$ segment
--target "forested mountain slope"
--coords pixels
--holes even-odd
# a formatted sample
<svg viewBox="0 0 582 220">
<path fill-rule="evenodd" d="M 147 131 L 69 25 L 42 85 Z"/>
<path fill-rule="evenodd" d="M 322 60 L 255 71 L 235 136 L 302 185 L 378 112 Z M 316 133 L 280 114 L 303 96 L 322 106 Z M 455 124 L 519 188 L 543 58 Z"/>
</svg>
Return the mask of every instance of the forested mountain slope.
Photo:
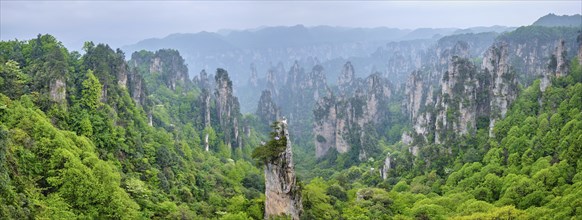
<svg viewBox="0 0 582 220">
<path fill-rule="evenodd" d="M 288 71 L 281 66 L 269 70 L 255 115 L 243 114 L 227 69 L 204 70 L 191 80 L 184 59 L 177 50 L 137 51 L 126 61 L 124 51 L 102 44 L 86 43 L 83 54 L 68 50 L 52 35 L 40 35 L 30 41 L 0 41 L 0 219 L 265 219 L 265 207 L 271 207 L 267 215 L 282 213 L 278 206 L 266 206 L 265 202 L 277 197 L 272 192 L 285 192 L 292 200 L 287 217 L 309 219 L 574 219 L 582 215 L 582 38 L 575 28 L 555 27 L 523 27 L 506 34 L 464 34 L 441 38 L 425 57 L 427 61 L 411 74 L 407 85 L 396 86 L 378 72 L 365 78 L 356 76 L 357 65 L 342 64 L 337 86 L 328 86 L 325 69 L 320 65 L 304 67 L 295 62 Z M 286 115 L 277 128 L 268 136 L 269 123 Z M 418 124 L 421 117 L 432 120 L 422 126 Z M 415 67 L 412 63 L 403 62 L 402 66 Z M 270 182 L 265 190 L 265 177 Z"/>
<path fill-rule="evenodd" d="M 174 51 L 142 52 L 142 57 L 151 55 L 156 68 L 143 69 L 149 59 L 126 64 L 123 52 L 113 50 L 106 45 L 86 43 L 84 55 L 68 51 L 51 35 L 40 35 L 35 39 L 28 41 L 10 41 L 0 43 L 1 56 L 0 141 L 0 188 L 0 218 L 15 219 L 43 218 L 54 219 L 95 219 L 184 218 L 188 219 L 215 218 L 238 214 L 245 217 L 262 218 L 263 179 L 260 170 L 244 159 L 242 151 L 250 151 L 249 147 L 258 145 L 258 134 L 250 130 L 239 139 L 246 143 L 235 147 L 226 142 L 226 133 L 216 116 L 206 126 L 202 123 L 198 106 L 201 89 L 191 83 L 187 77 L 178 77 L 187 72 L 180 56 Z M 227 72 L 219 70 L 223 78 L 228 79 Z M 211 99 L 213 113 L 217 98 Z M 232 118 L 242 119 L 241 114 L 232 114 Z M 207 152 L 203 147 L 205 142 L 210 146 Z"/>
</svg>

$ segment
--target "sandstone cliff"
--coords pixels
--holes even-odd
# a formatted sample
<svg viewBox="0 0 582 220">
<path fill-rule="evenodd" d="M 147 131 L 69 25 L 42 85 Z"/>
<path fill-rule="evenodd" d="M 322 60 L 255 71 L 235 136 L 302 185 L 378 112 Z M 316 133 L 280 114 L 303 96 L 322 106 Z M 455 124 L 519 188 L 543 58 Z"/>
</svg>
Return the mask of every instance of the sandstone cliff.
<svg viewBox="0 0 582 220">
<path fill-rule="evenodd" d="M 266 162 L 265 167 L 265 219 L 269 219 L 276 216 L 289 216 L 294 220 L 298 220 L 303 210 L 300 188 L 297 182 L 294 169 L 292 148 L 286 120 L 283 120 L 277 123 L 275 140 L 284 140 L 284 150 L 273 158 Z"/>
<path fill-rule="evenodd" d="M 325 96 L 321 97 L 316 104 L 314 110 L 314 125 L 313 132 L 315 136 L 316 153 L 316 157 L 319 158 L 327 154 L 329 150 L 333 148 L 340 153 L 347 153 L 353 146 L 357 150 L 358 158 L 362 160 L 366 159 L 373 149 L 368 148 L 368 144 L 365 137 L 367 133 L 374 133 L 377 126 L 381 126 L 388 114 L 386 109 L 388 101 L 392 94 L 392 87 L 389 81 L 381 76 L 379 73 L 372 74 L 365 79 L 355 77 L 353 65 L 349 62 L 344 65 L 343 71 L 340 75 L 338 81 L 338 90 L 335 94 L 331 90 L 327 90 Z"/>
</svg>

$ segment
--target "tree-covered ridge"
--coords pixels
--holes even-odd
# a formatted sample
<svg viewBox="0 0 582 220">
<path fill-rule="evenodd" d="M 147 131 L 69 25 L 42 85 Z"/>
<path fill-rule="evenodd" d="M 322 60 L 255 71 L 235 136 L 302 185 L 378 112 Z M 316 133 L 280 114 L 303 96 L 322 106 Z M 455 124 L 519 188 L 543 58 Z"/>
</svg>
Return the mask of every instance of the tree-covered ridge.
<svg viewBox="0 0 582 220">
<path fill-rule="evenodd" d="M 0 219 L 264 219 L 265 195 L 264 175 L 250 160 L 254 147 L 259 147 L 265 125 L 253 115 L 241 115 L 228 73 L 221 68 L 209 78 L 204 71 L 194 82 L 182 76 L 187 67 L 177 51 L 136 52 L 127 63 L 123 52 L 102 44 L 86 43 L 84 55 L 69 51 L 51 35 L 40 35 L 34 40 L 0 42 Z M 576 57 L 569 62 L 567 74 L 556 78 L 550 75 L 551 83 L 542 90 L 539 79 L 526 88 L 516 87 L 516 98 L 503 119 L 497 120 L 490 132 L 488 124 L 477 121 L 471 133 L 448 135 L 444 143 L 425 143 L 415 153 L 405 141 L 397 141 L 401 133 L 408 128 L 400 107 L 403 93 L 396 90 L 389 101 L 378 106 L 391 114 L 385 129 L 351 137 L 362 141 L 361 148 L 374 149 L 366 160 L 358 160 L 358 148 L 341 155 L 331 154 L 324 158 L 297 165 L 298 174 L 307 184 L 302 185 L 303 219 L 575 219 L 582 215 L 582 158 L 582 69 Z M 254 151 L 262 161 L 279 153 L 288 140 L 279 134 L 272 134 L 270 142 Z M 471 82 L 484 82 L 474 70 L 475 62 L 460 59 L 458 79 L 467 79 Z M 447 100 L 456 105 L 472 104 L 457 93 Z M 459 90 L 470 84 L 451 83 L 450 91 Z M 307 144 L 308 152 L 296 151 L 298 155 L 313 154 L 314 149 Z M 360 108 L 356 98 L 353 107 Z M 449 108 L 454 115 L 458 109 Z"/>
<path fill-rule="evenodd" d="M 199 127 L 195 118 L 198 89 L 186 86 L 188 80 L 174 85 L 166 83 L 166 78 L 156 78 L 143 75 L 125 62 L 123 52 L 113 50 L 106 45 L 86 43 L 84 55 L 68 51 L 51 35 L 40 35 L 34 40 L 0 42 L 0 73 L 0 143 L 0 168 L 0 218 L 17 219 L 39 218 L 58 219 L 120 219 L 227 218 L 231 216 L 262 218 L 262 193 L 264 186 L 260 171 L 243 158 L 250 158 L 250 153 L 243 155 L 240 151 L 235 162 L 230 150 L 223 142 L 224 138 L 219 128 L 215 133 L 212 125 Z M 201 143 L 202 133 L 210 134 L 211 151 L 205 152 Z M 242 138 L 250 146 L 258 142 L 257 132 L 250 132 Z M 171 52 L 158 52 L 159 56 L 172 60 L 181 58 Z M 152 93 L 147 92 L 146 85 L 160 85 Z M 161 69 L 159 75 L 171 75 L 172 70 Z M 148 97 L 135 100 L 134 91 Z"/>
<path fill-rule="evenodd" d="M 582 17 L 580 14 L 568 15 L 563 15 L 559 16 L 555 14 L 551 13 L 540 18 L 533 23 L 532 26 L 544 26 L 551 27 L 562 26 L 577 27 L 581 27 L 582 25 Z"/>
<path fill-rule="evenodd" d="M 400 143 L 389 147 L 391 162 L 387 180 L 381 179 L 376 168 L 384 165 L 385 161 L 372 161 L 334 173 L 330 178 L 316 178 L 304 187 L 304 204 L 306 215 L 316 219 L 523 219 L 575 219 L 582 215 L 582 158 L 581 144 L 582 140 L 582 82 L 578 77 L 582 72 L 577 60 L 571 62 L 571 75 L 554 79 L 552 85 L 542 92 L 538 81 L 523 90 L 504 119 L 497 122 L 494 128 L 494 137 L 489 138 L 487 128 L 482 128 L 474 135 L 466 135 L 453 142 L 459 150 L 455 153 L 440 152 L 443 146 L 433 145 L 427 146 L 415 157 Z"/>
</svg>

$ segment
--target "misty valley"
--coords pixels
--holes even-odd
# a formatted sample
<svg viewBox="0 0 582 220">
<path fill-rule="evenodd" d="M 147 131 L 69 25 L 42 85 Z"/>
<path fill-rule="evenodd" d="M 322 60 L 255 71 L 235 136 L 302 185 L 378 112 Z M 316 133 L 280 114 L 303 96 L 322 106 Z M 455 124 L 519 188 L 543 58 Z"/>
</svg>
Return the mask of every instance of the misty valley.
<svg viewBox="0 0 582 220">
<path fill-rule="evenodd" d="M 549 13 L 525 26 L 478 26 L 470 28 L 347 28 L 328 26 L 271 26 L 254 29 L 172 34 L 166 37 L 146 39 L 114 49 L 105 42 L 86 41 L 80 51 L 68 48 L 54 35 L 42 33 L 24 40 L 0 40 L 0 219 L 210 219 L 233 220 L 260 219 L 332 219 L 351 220 L 398 219 L 582 219 L 582 18 L 580 14 L 559 16 Z"/>
</svg>

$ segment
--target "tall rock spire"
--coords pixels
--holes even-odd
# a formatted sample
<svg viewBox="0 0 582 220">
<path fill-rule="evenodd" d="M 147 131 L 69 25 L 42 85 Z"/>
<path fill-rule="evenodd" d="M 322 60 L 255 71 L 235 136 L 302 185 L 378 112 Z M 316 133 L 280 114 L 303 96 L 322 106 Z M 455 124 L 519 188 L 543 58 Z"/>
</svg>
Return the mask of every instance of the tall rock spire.
<svg viewBox="0 0 582 220">
<path fill-rule="evenodd" d="M 292 149 L 286 119 L 276 122 L 274 137 L 270 142 L 269 147 L 284 147 L 281 152 L 268 160 L 265 164 L 265 219 L 269 219 L 276 216 L 289 216 L 294 220 L 298 220 L 303 210 L 300 188 L 298 185 L 294 170 Z"/>
</svg>

